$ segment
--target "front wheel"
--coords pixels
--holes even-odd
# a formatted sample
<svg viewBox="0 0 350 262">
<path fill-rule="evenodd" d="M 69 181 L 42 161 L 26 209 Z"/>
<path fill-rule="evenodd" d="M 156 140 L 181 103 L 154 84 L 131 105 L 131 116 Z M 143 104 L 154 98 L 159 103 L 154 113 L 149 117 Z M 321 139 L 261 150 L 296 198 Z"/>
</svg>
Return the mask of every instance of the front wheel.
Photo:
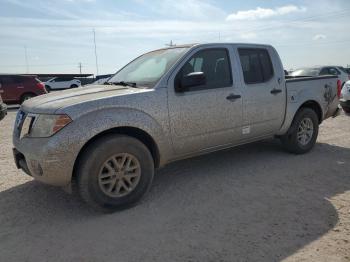
<svg viewBox="0 0 350 262">
<path fill-rule="evenodd" d="M 314 146 L 316 142 L 318 135 L 319 126 L 318 117 L 315 111 L 309 108 L 301 108 L 297 113 L 288 132 L 283 136 L 281 138 L 282 143 L 287 150 L 292 153 L 299 154 L 303 154 L 309 152 Z"/>
<path fill-rule="evenodd" d="M 78 188 L 81 197 L 89 204 L 97 209 L 105 211 L 113 211 L 127 208 L 135 205 L 150 188 L 154 174 L 154 162 L 151 154 L 147 147 L 137 139 L 131 137 L 120 135 L 111 135 L 101 138 L 91 144 L 79 159 L 77 172 Z"/>
</svg>

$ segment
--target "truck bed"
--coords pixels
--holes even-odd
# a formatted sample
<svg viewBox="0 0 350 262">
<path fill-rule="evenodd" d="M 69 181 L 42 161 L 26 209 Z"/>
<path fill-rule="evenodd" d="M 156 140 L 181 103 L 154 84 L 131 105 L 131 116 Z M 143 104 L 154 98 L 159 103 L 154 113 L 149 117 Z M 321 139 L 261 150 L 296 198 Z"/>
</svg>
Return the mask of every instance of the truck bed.
<svg viewBox="0 0 350 262">
<path fill-rule="evenodd" d="M 337 83 L 338 77 L 331 75 L 324 76 L 319 76 L 313 77 L 307 76 L 295 77 L 285 76 L 286 83 L 287 97 L 287 102 L 285 120 L 284 124 L 281 129 L 281 133 L 286 132 L 292 121 L 296 112 L 305 101 L 312 102 L 313 101 L 319 105 L 320 115 L 320 122 L 336 114 L 338 107 L 339 103 L 337 97 Z"/>
</svg>

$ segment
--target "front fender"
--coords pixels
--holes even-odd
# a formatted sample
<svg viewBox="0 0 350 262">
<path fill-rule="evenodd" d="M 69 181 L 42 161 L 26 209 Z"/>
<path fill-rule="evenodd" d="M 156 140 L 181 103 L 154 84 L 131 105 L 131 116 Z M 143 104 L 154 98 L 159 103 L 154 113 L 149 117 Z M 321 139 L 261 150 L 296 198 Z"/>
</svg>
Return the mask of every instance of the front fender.
<svg viewBox="0 0 350 262">
<path fill-rule="evenodd" d="M 170 155 L 172 148 L 171 142 L 167 128 L 167 123 L 161 123 L 145 112 L 136 109 L 122 108 L 109 108 L 103 109 L 83 115 L 73 121 L 72 129 L 79 130 L 84 130 L 84 132 L 74 132 L 73 140 L 79 141 L 79 151 L 92 138 L 101 133 L 114 128 L 123 127 L 131 127 L 141 129 L 152 137 L 158 148 L 160 155 L 160 164 L 165 163 Z"/>
<path fill-rule="evenodd" d="M 52 137 L 44 140 L 48 142 L 45 146 L 46 154 L 49 158 L 56 160 L 60 160 L 62 167 L 65 171 L 66 176 L 72 176 L 75 162 L 81 150 L 87 142 L 89 142 L 92 138 L 105 131 L 119 127 L 132 127 L 140 129 L 149 134 L 155 142 L 159 150 L 160 166 L 163 166 L 168 160 L 171 155 L 172 149 L 171 141 L 168 136 L 168 130 L 163 127 L 167 125 L 157 121 L 149 115 L 141 111 L 137 110 L 121 108 L 107 108 L 85 114 L 75 119 L 68 125 Z M 69 182 L 70 178 L 65 179 Z"/>
</svg>

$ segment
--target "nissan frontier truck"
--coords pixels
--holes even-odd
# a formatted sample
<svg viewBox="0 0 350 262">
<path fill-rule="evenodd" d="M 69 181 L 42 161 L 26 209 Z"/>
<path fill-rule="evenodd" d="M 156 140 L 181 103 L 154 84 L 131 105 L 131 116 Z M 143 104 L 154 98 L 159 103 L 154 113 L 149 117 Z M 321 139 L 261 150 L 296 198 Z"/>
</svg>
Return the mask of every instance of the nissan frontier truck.
<svg viewBox="0 0 350 262">
<path fill-rule="evenodd" d="M 294 78 L 286 76 L 279 55 L 271 45 L 214 43 L 177 46 L 153 51 L 140 56 L 121 69 L 105 83 L 48 94 L 25 101 L 18 112 L 13 133 L 14 155 L 16 166 L 38 181 L 51 185 L 69 188 L 73 181 L 83 199 L 95 208 L 106 210 L 117 210 L 135 205 L 150 188 L 155 170 L 171 162 L 235 146 L 273 137 L 279 138 L 283 146 L 291 153 L 302 154 L 309 152 L 315 145 L 320 124 L 326 119 L 337 115 L 341 86 L 336 76 L 298 77 Z"/>
</svg>

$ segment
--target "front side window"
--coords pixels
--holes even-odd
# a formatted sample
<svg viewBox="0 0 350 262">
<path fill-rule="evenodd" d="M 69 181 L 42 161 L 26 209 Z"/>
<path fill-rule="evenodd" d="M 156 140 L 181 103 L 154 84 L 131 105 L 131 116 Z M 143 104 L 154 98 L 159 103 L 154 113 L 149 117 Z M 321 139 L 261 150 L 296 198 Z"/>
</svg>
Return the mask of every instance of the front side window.
<svg viewBox="0 0 350 262">
<path fill-rule="evenodd" d="M 272 63 L 268 51 L 264 49 L 238 49 L 242 68 L 244 77 L 245 83 L 249 84 L 253 84 L 267 82 L 273 77 L 274 73 Z"/>
<path fill-rule="evenodd" d="M 189 48 L 181 47 L 177 48 L 172 48 L 159 50 L 148 53 L 141 56 L 133 61 L 123 68 L 107 81 L 110 83 L 117 83 L 124 82 L 135 83 L 136 86 L 153 88 L 161 78 L 178 60 L 180 58 L 187 52 Z"/>
<path fill-rule="evenodd" d="M 179 72 L 176 77 L 176 82 L 180 82 L 183 78 L 192 73 L 199 72 L 203 72 L 207 83 L 201 86 L 195 87 L 195 90 L 210 89 L 216 88 L 220 88 L 232 86 L 232 76 L 231 67 L 229 59 L 229 54 L 227 49 L 221 48 L 216 49 L 208 49 L 199 51 L 188 60 Z"/>
</svg>

